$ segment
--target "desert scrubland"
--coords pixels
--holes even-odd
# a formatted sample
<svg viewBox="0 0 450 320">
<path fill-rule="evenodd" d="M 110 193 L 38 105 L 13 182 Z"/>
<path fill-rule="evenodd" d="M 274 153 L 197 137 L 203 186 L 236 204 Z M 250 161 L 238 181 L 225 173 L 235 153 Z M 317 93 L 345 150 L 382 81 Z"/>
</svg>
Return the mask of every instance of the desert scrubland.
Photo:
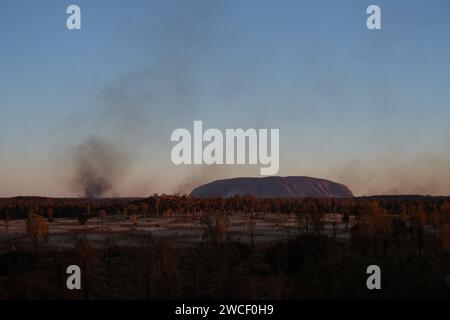
<svg viewBox="0 0 450 320">
<path fill-rule="evenodd" d="M 399 196 L 338 199 L 284 199 L 280 198 L 260 199 L 250 196 L 227 198 L 192 198 L 184 196 L 154 196 L 147 198 L 88 199 L 13 198 L 0 200 L 0 297 L 4 299 L 49 299 L 56 298 L 79 299 L 121 299 L 234 298 L 239 299 L 382 298 L 448 298 L 450 267 L 450 199 L 442 197 Z M 379 265 L 383 273 L 383 290 L 369 292 L 366 287 L 366 267 L 373 264 Z M 73 264 L 79 265 L 83 275 L 83 290 L 71 291 L 66 288 L 66 267 Z"/>
</svg>

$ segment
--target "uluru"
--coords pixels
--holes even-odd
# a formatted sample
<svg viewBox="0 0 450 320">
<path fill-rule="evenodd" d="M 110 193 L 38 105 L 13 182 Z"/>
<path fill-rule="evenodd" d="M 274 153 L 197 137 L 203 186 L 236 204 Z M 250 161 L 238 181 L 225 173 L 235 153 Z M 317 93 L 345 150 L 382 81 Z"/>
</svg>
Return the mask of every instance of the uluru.
<svg viewBox="0 0 450 320">
<path fill-rule="evenodd" d="M 312 197 L 323 198 L 342 198 L 353 197 L 353 194 L 347 186 L 339 183 L 323 179 L 304 176 L 292 176 L 284 177 L 273 176 L 260 178 L 250 177 L 234 178 L 214 181 L 200 186 L 194 189 L 189 195 L 193 197 L 204 197 L 215 196 L 227 198 L 237 195 L 252 195 L 259 198 L 271 198 L 275 197 L 290 198 Z"/>
</svg>

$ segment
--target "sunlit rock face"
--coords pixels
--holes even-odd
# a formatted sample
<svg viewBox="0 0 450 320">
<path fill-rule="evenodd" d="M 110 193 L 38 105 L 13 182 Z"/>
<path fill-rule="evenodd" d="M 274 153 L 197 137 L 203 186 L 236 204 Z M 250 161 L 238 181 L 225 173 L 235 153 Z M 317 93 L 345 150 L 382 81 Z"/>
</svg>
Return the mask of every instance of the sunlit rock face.
<svg viewBox="0 0 450 320">
<path fill-rule="evenodd" d="M 252 195 L 256 197 L 262 198 L 283 197 L 288 198 L 311 197 L 330 197 L 337 198 L 354 197 L 348 186 L 331 181 L 323 179 L 301 176 L 291 176 L 289 177 L 275 177 L 253 178 L 238 178 L 219 180 L 199 186 L 192 191 L 190 196 L 195 197 L 206 197 L 211 196 L 228 197 L 232 197 L 236 195 Z"/>
</svg>

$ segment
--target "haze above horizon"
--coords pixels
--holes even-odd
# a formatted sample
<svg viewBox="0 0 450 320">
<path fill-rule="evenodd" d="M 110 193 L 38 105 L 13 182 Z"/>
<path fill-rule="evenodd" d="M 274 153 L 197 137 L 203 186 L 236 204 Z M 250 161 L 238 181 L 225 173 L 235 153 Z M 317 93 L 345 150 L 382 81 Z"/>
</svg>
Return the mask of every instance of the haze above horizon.
<svg viewBox="0 0 450 320">
<path fill-rule="evenodd" d="M 101 186 L 94 183 L 88 191 L 103 192 L 105 196 L 144 196 L 156 193 L 184 193 L 205 182 L 234 177 L 259 175 L 259 166 L 174 166 L 170 160 L 170 134 L 176 128 L 191 127 L 194 120 L 202 120 L 207 128 L 280 128 L 280 176 L 310 176 L 338 182 L 348 186 L 355 195 L 393 194 L 450 195 L 450 59 L 450 41 L 450 2 L 445 0 L 396 2 L 383 0 L 371 1 L 382 8 L 382 31 L 369 31 L 366 27 L 366 8 L 371 3 L 354 0 L 339 2 L 330 0 L 305 2 L 264 0 L 158 1 L 76 0 L 82 11 L 82 30 L 67 31 L 65 9 L 72 1 L 51 0 L 47 1 L 1 0 L 0 8 L 0 197 L 16 196 L 20 194 L 62 197 L 85 194 L 81 177 L 96 175 L 84 166 L 93 158 L 108 162 L 102 169 L 111 179 Z"/>
</svg>

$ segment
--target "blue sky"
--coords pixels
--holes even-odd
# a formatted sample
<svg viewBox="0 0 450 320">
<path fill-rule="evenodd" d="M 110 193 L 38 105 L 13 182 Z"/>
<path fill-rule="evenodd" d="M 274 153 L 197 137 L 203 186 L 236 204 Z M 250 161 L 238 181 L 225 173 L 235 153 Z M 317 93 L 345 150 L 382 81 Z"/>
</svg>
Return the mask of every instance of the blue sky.
<svg viewBox="0 0 450 320">
<path fill-rule="evenodd" d="M 106 1 L 43 1 L 1 0 L 0 8 L 0 196 L 23 194 L 54 195 L 79 195 L 70 186 L 70 149 L 89 135 L 100 135 L 132 155 L 132 166 L 114 192 L 120 195 L 144 195 L 154 192 L 172 192 L 189 182 L 243 175 L 258 175 L 258 167 L 202 169 L 189 167 L 174 167 L 170 160 L 170 132 L 179 127 L 192 128 L 193 120 L 203 120 L 205 127 L 226 128 L 280 128 L 280 175 L 308 175 L 331 179 L 345 183 L 357 194 L 402 193 L 450 194 L 450 130 L 448 124 L 450 117 L 450 2 L 446 0 L 384 1 L 278 1 L 272 0 Z M 82 31 L 67 31 L 65 7 L 77 3 L 82 9 Z M 378 4 L 382 11 L 382 31 L 369 31 L 366 27 L 366 9 L 369 4 Z"/>
</svg>

